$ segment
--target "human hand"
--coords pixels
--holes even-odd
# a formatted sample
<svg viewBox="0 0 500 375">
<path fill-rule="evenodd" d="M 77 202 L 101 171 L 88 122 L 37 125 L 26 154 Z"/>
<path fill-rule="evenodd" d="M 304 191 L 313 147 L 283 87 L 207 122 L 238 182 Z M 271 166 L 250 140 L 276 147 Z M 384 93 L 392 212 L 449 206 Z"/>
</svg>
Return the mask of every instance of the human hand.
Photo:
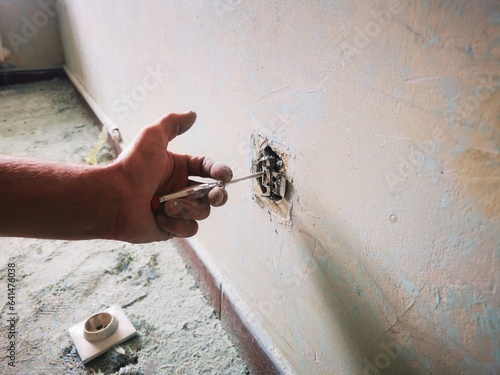
<svg viewBox="0 0 500 375">
<path fill-rule="evenodd" d="M 154 195 L 160 196 L 176 192 L 192 184 L 190 176 L 208 177 L 226 182 L 232 179 L 232 171 L 228 166 L 205 157 L 176 154 L 166 150 L 169 142 L 186 131 L 195 123 L 196 115 L 193 111 L 185 114 L 169 114 L 153 124 L 142 129 L 128 148 L 109 166 L 114 180 L 113 184 L 118 187 L 117 205 L 119 203 L 116 225 L 111 236 L 116 239 L 137 243 L 166 240 L 173 237 L 188 237 L 194 235 L 198 228 L 197 220 L 205 219 L 210 214 L 210 206 L 222 206 L 227 200 L 227 192 L 222 188 L 213 188 L 207 196 L 196 199 L 183 198 L 166 202 L 159 212 L 153 212 L 149 206 Z"/>
</svg>

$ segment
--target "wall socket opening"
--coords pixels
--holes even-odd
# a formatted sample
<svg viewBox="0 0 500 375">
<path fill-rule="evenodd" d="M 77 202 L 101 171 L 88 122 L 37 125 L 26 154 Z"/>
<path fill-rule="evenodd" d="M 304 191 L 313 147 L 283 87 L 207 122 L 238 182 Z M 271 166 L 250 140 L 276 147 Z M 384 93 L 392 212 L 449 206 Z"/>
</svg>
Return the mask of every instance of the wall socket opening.
<svg viewBox="0 0 500 375">
<path fill-rule="evenodd" d="M 273 201 L 280 201 L 285 196 L 286 190 L 286 180 L 284 176 L 284 163 L 280 156 L 268 145 L 259 153 L 259 158 L 257 161 L 256 171 L 259 172 L 264 171 L 264 175 L 256 181 L 260 182 L 260 187 L 262 191 L 262 196 L 268 198 Z"/>
<path fill-rule="evenodd" d="M 251 133 L 252 155 L 252 173 L 264 171 L 264 175 L 260 178 L 254 179 L 253 186 L 254 200 L 262 207 L 282 220 L 290 223 L 291 201 L 291 192 L 292 188 L 291 184 L 290 167 L 291 156 L 288 147 L 277 141 L 261 135 L 257 132 Z"/>
</svg>

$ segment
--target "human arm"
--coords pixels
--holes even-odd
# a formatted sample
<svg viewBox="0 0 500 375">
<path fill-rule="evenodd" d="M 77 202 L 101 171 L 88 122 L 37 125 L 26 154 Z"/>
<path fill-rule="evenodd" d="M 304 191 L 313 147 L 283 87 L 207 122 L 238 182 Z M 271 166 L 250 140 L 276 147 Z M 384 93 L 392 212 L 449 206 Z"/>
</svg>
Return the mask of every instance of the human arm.
<svg viewBox="0 0 500 375">
<path fill-rule="evenodd" d="M 183 237 L 195 235 L 198 225 L 196 221 L 206 218 L 210 211 L 210 205 L 217 206 L 224 204 L 228 196 L 223 189 L 214 189 L 205 197 L 195 200 L 184 199 L 166 204 L 160 212 L 152 212 L 150 202 L 153 195 L 162 195 L 177 191 L 189 185 L 189 176 L 210 177 L 228 182 L 232 176 L 231 170 L 223 164 L 214 162 L 207 158 L 172 153 L 167 150 L 168 143 L 178 135 L 188 130 L 196 119 L 196 114 L 191 112 L 186 114 L 169 114 L 154 124 L 143 128 L 132 143 L 112 164 L 105 166 L 72 165 L 10 157 L 0 157 L 0 235 L 45 238 L 72 239 L 89 239 L 94 238 L 113 239 L 136 243 L 165 240 L 174 236 Z"/>
</svg>

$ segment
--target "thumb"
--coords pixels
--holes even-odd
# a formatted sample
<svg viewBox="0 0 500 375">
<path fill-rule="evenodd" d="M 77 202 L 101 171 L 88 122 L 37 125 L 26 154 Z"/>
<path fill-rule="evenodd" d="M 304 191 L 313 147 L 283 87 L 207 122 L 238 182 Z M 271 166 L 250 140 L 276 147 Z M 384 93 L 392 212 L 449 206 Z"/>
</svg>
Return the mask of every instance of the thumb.
<svg viewBox="0 0 500 375">
<path fill-rule="evenodd" d="M 171 141 L 178 135 L 180 135 L 189 130 L 196 120 L 197 116 L 195 112 L 191 111 L 186 113 L 180 114 L 176 113 L 172 113 L 165 116 L 158 121 L 163 134 L 163 144 L 167 144 Z"/>
</svg>

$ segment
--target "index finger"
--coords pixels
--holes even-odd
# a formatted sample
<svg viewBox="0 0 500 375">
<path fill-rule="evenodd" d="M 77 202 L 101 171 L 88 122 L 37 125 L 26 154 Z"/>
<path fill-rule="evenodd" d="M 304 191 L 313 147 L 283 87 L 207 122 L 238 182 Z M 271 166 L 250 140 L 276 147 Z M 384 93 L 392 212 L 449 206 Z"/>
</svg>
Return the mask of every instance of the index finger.
<svg viewBox="0 0 500 375">
<path fill-rule="evenodd" d="M 207 157 L 195 156 L 189 156 L 187 162 L 188 172 L 190 176 L 195 176 L 212 178 L 224 182 L 228 182 L 232 179 L 233 175 L 231 168 L 223 163 L 217 162 Z"/>
</svg>

